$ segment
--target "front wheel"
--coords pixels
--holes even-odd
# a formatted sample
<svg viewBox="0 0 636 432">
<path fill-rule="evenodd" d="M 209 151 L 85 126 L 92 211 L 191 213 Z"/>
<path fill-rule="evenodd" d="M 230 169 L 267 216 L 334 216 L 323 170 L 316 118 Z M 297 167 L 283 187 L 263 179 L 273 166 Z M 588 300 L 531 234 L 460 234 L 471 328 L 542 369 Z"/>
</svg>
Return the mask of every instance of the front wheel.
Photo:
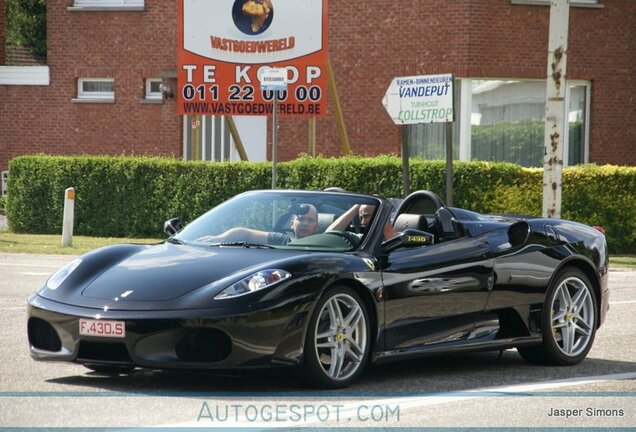
<svg viewBox="0 0 636 432">
<path fill-rule="evenodd" d="M 364 303 L 355 291 L 347 287 L 337 287 L 326 292 L 317 305 L 309 323 L 304 351 L 303 374 L 305 381 L 311 385 L 324 388 L 341 388 L 347 386 L 360 375 L 367 361 L 370 349 L 370 326 L 368 314 Z"/>
<path fill-rule="evenodd" d="M 557 365 L 573 365 L 578 363 L 586 357 L 594 341 L 597 325 L 597 302 L 591 282 L 583 272 L 575 268 L 566 268 L 559 273 L 547 294 L 543 310 L 542 321 L 542 327 L 543 341 L 541 346 L 533 347 L 519 347 L 518 351 L 524 359 L 533 363 Z"/>
</svg>

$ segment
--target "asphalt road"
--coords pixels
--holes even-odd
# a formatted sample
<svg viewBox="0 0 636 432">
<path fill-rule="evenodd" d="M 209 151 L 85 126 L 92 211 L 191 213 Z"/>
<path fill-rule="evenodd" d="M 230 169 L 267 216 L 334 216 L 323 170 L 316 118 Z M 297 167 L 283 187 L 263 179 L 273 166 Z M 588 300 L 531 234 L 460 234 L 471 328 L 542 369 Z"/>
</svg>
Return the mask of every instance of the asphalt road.
<svg viewBox="0 0 636 432">
<path fill-rule="evenodd" d="M 142 426 L 225 427 L 236 426 L 259 427 L 343 427 L 437 427 L 460 426 L 483 427 L 636 427 L 636 271 L 611 270 L 610 274 L 611 308 L 606 323 L 599 331 L 593 348 L 585 361 L 575 367 L 542 367 L 529 365 L 513 350 L 497 353 L 480 353 L 438 357 L 368 367 L 361 379 L 344 391 L 310 391 L 300 386 L 289 372 L 273 372 L 236 376 L 201 373 L 142 371 L 115 377 L 102 376 L 77 365 L 34 362 L 28 355 L 26 333 L 25 304 L 27 296 L 40 286 L 52 272 L 74 257 L 0 254 L 0 427 L 137 427 Z"/>
</svg>

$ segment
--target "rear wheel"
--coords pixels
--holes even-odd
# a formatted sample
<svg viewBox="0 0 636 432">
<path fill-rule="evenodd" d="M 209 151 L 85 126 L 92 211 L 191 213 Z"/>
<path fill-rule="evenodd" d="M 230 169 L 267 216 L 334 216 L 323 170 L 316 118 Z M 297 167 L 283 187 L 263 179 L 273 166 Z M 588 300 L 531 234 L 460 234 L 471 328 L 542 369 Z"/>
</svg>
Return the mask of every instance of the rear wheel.
<svg viewBox="0 0 636 432">
<path fill-rule="evenodd" d="M 594 341 L 597 325 L 597 311 L 595 294 L 589 279 L 581 270 L 574 268 L 565 268 L 558 275 L 548 292 L 543 309 L 542 322 L 542 328 L 543 340 L 541 346 L 529 347 L 519 347 L 518 351 L 525 360 L 534 363 L 557 365 L 573 365 L 578 363 L 586 357 Z"/>
<path fill-rule="evenodd" d="M 318 303 L 310 320 L 307 332 L 304 352 L 303 377 L 308 384 L 325 388 L 342 388 L 348 385 L 360 375 L 367 361 L 370 349 L 370 323 L 367 311 L 363 301 L 355 291 L 347 287 L 338 287 L 327 292 Z"/>
</svg>

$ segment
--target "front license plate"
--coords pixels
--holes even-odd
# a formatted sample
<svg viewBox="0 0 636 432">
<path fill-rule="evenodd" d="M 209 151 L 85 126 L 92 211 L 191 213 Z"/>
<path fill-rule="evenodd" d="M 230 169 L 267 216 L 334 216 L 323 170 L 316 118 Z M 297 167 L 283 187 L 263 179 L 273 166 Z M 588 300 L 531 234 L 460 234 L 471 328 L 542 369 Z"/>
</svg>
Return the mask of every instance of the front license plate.
<svg viewBox="0 0 636 432">
<path fill-rule="evenodd" d="M 80 335 L 89 336 L 123 338 L 125 337 L 125 321 L 119 321 L 97 320 L 79 319 L 79 331 Z"/>
</svg>

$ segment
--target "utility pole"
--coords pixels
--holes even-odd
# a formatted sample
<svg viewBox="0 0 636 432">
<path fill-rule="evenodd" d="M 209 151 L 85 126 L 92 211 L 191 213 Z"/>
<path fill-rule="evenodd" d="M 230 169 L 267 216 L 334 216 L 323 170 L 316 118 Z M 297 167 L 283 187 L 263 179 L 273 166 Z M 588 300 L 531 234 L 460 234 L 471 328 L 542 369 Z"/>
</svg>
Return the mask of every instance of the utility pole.
<svg viewBox="0 0 636 432">
<path fill-rule="evenodd" d="M 569 0 L 550 0 L 550 14 L 548 58 L 546 88 L 546 111 L 544 147 L 543 206 L 543 217 L 556 218 L 561 218 L 562 177 L 564 146 L 565 128 L 567 124 L 565 104 L 565 96 L 567 88 L 566 72 L 569 19 Z"/>
</svg>

